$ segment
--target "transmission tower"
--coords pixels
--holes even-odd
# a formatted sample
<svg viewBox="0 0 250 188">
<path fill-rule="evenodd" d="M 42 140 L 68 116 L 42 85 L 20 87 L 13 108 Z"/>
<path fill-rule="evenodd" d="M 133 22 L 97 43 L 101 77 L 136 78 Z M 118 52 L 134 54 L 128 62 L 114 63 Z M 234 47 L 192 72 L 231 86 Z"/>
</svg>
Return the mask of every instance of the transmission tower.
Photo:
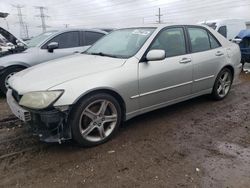
<svg viewBox="0 0 250 188">
<path fill-rule="evenodd" d="M 40 10 L 40 15 L 38 15 L 36 16 L 41 18 L 41 26 L 37 26 L 40 27 L 41 27 L 43 32 L 46 32 L 47 27 L 48 27 L 50 26 L 46 25 L 45 18 L 46 18 L 50 17 L 44 13 L 44 10 L 48 8 L 41 6 L 35 6 L 35 8 Z"/>
<path fill-rule="evenodd" d="M 28 39 L 29 37 L 28 35 L 27 24 L 25 24 L 24 20 L 23 22 L 23 17 L 24 15 L 22 13 L 22 8 L 24 8 L 24 6 L 22 5 L 11 5 L 16 8 L 18 13 L 17 15 L 19 19 L 19 22 L 18 22 L 20 26 L 20 37 L 23 39 Z"/>
</svg>

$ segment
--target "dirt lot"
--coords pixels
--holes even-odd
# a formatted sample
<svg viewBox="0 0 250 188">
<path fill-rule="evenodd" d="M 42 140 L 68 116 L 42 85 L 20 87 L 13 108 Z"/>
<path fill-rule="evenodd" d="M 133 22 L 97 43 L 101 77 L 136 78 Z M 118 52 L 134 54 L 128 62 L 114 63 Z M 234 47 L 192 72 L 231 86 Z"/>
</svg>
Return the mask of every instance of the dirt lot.
<svg viewBox="0 0 250 188">
<path fill-rule="evenodd" d="M 116 137 L 106 144 L 93 148 L 83 149 L 76 146 L 72 143 L 60 144 L 47 144 L 40 142 L 28 133 L 25 126 L 12 116 L 7 106 L 4 98 L 0 99 L 0 187 L 109 187 L 195 187 L 246 188 L 250 186 L 250 74 L 242 73 L 241 77 L 234 86 L 230 94 L 225 100 L 218 102 L 212 101 L 206 97 L 202 97 L 146 114 L 131 120 L 124 125 Z"/>
</svg>

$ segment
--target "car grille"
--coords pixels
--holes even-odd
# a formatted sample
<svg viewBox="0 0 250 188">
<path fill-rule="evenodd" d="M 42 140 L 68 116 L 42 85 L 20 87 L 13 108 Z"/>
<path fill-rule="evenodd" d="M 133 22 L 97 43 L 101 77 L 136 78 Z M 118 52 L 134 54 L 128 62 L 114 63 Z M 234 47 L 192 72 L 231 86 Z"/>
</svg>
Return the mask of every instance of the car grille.
<svg viewBox="0 0 250 188">
<path fill-rule="evenodd" d="M 22 95 L 19 95 L 17 91 L 13 90 L 12 91 L 12 95 L 16 101 L 17 102 L 19 103 L 20 99 L 21 99 Z"/>
</svg>

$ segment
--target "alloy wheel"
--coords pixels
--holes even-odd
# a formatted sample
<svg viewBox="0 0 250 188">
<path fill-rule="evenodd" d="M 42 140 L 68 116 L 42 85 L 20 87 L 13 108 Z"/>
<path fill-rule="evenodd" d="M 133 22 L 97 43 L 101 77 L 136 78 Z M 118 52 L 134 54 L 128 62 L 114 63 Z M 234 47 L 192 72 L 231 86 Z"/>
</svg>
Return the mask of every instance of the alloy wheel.
<svg viewBox="0 0 250 188">
<path fill-rule="evenodd" d="M 96 100 L 88 105 L 83 111 L 81 114 L 80 118 L 79 125 L 80 132 L 83 138 L 91 142 L 98 142 L 103 140 L 109 136 L 113 131 L 115 128 L 118 118 L 118 114 L 117 110 L 115 106 L 111 101 L 105 100 Z"/>
<path fill-rule="evenodd" d="M 217 91 L 218 95 L 222 98 L 226 96 L 230 90 L 230 89 L 232 82 L 232 77 L 230 73 L 226 71 L 220 76 L 218 83 Z"/>
</svg>

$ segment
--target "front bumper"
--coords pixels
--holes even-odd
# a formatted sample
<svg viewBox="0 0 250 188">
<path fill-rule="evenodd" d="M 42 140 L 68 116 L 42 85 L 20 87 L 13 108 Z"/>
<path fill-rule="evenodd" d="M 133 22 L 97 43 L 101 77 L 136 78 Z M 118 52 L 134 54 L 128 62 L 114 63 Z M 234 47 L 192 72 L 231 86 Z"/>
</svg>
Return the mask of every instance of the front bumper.
<svg viewBox="0 0 250 188">
<path fill-rule="evenodd" d="M 21 107 L 13 96 L 12 94 L 12 90 L 8 90 L 6 97 L 7 97 L 7 101 L 12 111 L 16 116 L 27 124 L 33 133 L 34 134 L 39 136 L 40 140 L 47 142 L 57 142 L 61 143 L 63 141 L 68 140 L 72 138 L 71 129 L 68 124 L 67 122 L 70 110 L 70 107 L 66 108 L 65 110 L 61 111 L 55 108 L 46 110 L 33 110 Z"/>
</svg>

